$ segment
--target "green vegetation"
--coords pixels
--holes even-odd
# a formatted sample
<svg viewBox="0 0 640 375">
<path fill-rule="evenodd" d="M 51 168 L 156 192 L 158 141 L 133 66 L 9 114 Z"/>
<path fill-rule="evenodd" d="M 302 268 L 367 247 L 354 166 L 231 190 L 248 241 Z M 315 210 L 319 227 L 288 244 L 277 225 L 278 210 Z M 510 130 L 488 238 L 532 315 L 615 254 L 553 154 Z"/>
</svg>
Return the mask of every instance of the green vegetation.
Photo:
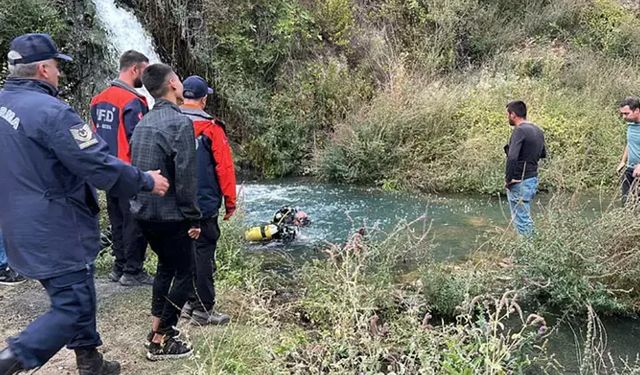
<svg viewBox="0 0 640 375">
<path fill-rule="evenodd" d="M 406 224 L 398 225 L 398 229 L 378 242 L 355 235 L 344 244 L 327 247 L 322 258 L 304 264 L 299 271 L 283 279 L 258 270 L 240 285 L 223 284 L 221 307 L 235 316 L 230 326 L 196 337 L 197 357 L 190 366 L 195 374 L 384 374 L 471 374 L 544 373 L 557 374 L 575 371 L 582 374 L 606 373 L 637 374 L 638 363 L 628 359 L 619 359 L 607 352 L 604 341 L 606 334 L 597 314 L 637 313 L 638 295 L 630 285 L 637 272 L 634 214 L 631 210 L 607 209 L 605 213 L 586 219 L 577 217 L 577 207 L 548 210 L 540 220 L 537 233 L 531 241 L 522 240 L 513 247 L 514 239 L 509 233 L 498 233 L 466 262 L 437 264 L 430 261 L 431 245 L 426 237 L 416 237 Z M 558 363 L 546 348 L 559 326 L 578 317 L 586 317 L 584 335 L 577 338 L 575 368 Z M 558 311 L 565 315 L 551 327 L 545 319 Z M 568 197 L 559 197 L 556 202 L 569 203 Z"/>
<path fill-rule="evenodd" d="M 72 104 L 81 114 L 88 115 L 88 103 L 97 90 L 102 87 L 113 71 L 112 61 L 109 56 L 107 44 L 104 33 L 94 20 L 95 12 L 93 4 L 90 0 L 75 1 L 72 6 L 63 1 L 45 0 L 5 0 L 0 8 L 0 58 L 2 73 L 7 73 L 6 55 L 9 50 L 10 41 L 15 37 L 24 33 L 42 32 L 51 34 L 60 49 L 74 58 L 74 62 L 66 63 L 61 67 L 64 73 L 61 82 L 61 96 Z M 4 80 L 5 74 L 1 75 L 0 81 Z"/>
<path fill-rule="evenodd" d="M 551 371 L 556 364 L 546 355 L 545 338 L 539 329 L 546 324 L 541 316 L 522 314 L 514 294 L 510 292 L 491 300 L 470 301 L 456 323 L 441 323 L 431 320 L 428 303 L 418 289 L 404 283 L 400 269 L 403 264 L 426 258 L 430 247 L 425 238 L 415 238 L 406 226 L 402 225 L 384 241 L 374 243 L 355 235 L 346 244 L 325 249 L 326 257 L 308 263 L 288 281 L 277 283 L 263 272 L 239 288 L 224 289 L 222 305 L 235 316 L 234 322 L 222 331 L 198 339 L 198 352 L 193 372 L 199 374 L 327 374 L 370 373 L 423 374 L 440 373 L 463 374 L 482 373 L 489 374 L 522 373 L 527 370 Z M 504 324 L 513 317 L 518 322 L 507 329 Z"/>
<path fill-rule="evenodd" d="M 536 233 L 529 239 L 517 238 L 509 231 L 495 235 L 466 261 L 462 263 L 429 265 L 421 270 L 424 291 L 434 311 L 440 315 L 453 316 L 466 301 L 478 295 L 501 293 L 508 288 L 517 290 L 522 300 L 542 311 L 561 311 L 565 314 L 581 316 L 590 309 L 599 314 L 636 316 L 640 311 L 640 297 L 636 285 L 640 270 L 638 259 L 640 252 L 638 245 L 637 207 L 605 207 L 602 213 L 585 215 L 586 209 L 574 205 L 572 197 L 561 195 L 554 197 L 549 206 L 536 222 Z"/>
<path fill-rule="evenodd" d="M 612 171 L 624 143 L 624 127 L 615 113 L 618 100 L 638 92 L 639 22 L 637 11 L 615 0 L 505 1 L 482 2 L 477 0 L 356 2 L 349 0 L 323 0 L 307 2 L 293 0 L 191 1 L 146 0 L 135 2 L 164 52 L 185 73 L 199 73 L 215 81 L 218 95 L 214 111 L 228 120 L 240 168 L 266 178 L 303 173 L 341 182 L 373 184 L 387 188 L 432 191 L 470 191 L 492 193 L 502 190 L 503 146 L 510 136 L 503 109 L 508 100 L 520 98 L 531 104 L 531 118 L 545 129 L 551 155 L 543 167 L 542 188 L 577 191 L 617 183 Z"/>
<path fill-rule="evenodd" d="M 556 195 L 537 219 L 535 234 L 529 239 L 518 238 L 509 230 L 493 233 L 467 260 L 452 262 L 434 262 L 431 256 L 432 245 L 428 235 L 417 236 L 411 229 L 415 223 L 400 223 L 395 231 L 377 240 L 355 234 L 343 244 L 325 247 L 319 258 L 305 263 L 286 274 L 274 274 L 261 264 L 261 257 L 243 251 L 241 215 L 223 225 L 218 251 L 219 268 L 217 280 L 220 309 L 235 317 L 229 327 L 191 332 L 198 351 L 189 371 L 196 374 L 350 374 L 354 373 L 441 374 L 565 373 L 567 364 L 557 362 L 548 349 L 548 341 L 553 340 L 560 325 L 586 318 L 585 336 L 578 337 L 575 349 L 578 360 L 575 370 L 584 374 L 601 373 L 636 374 L 640 364 L 608 354 L 603 340 L 607 336 L 597 315 L 637 315 L 640 310 L 640 296 L 635 285 L 639 275 L 637 207 L 607 206 L 608 198 L 602 198 L 602 212 L 590 212 L 575 204 L 575 196 Z M 110 256 L 100 257 L 99 268 L 109 270 Z M 147 265 L 151 270 L 154 261 L 152 256 Z"/>
<path fill-rule="evenodd" d="M 341 182 L 379 185 L 385 188 L 430 191 L 467 191 L 494 193 L 502 190 L 503 146 L 510 135 L 503 108 L 508 100 L 520 98 L 530 103 L 530 118 L 545 128 L 550 156 L 543 166 L 542 188 L 575 191 L 617 183 L 613 170 L 624 142 L 624 127 L 615 113 L 617 100 L 639 91 L 638 69 L 640 24 L 637 10 L 616 0 L 505 1 L 481 2 L 476 0 L 355 2 L 351 0 L 296 1 L 156 0 L 125 1 L 142 17 L 155 38 L 161 54 L 184 74 L 199 73 L 215 83 L 218 94 L 211 110 L 227 120 L 240 170 L 264 177 L 307 174 Z M 79 61 L 69 66 L 66 93 L 83 111 L 87 98 L 108 75 L 103 35 L 94 23 L 91 1 L 84 1 L 67 8 L 52 0 L 9 1 L 0 12 L 0 48 L 6 49 L 11 36 L 27 31 L 48 31 Z"/>
</svg>

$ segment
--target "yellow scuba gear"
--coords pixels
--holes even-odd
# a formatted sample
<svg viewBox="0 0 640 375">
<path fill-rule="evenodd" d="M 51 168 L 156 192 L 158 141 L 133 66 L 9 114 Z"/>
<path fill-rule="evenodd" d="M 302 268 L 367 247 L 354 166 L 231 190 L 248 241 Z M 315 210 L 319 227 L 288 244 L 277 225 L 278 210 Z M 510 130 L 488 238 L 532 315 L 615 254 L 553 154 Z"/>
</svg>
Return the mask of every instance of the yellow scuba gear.
<svg viewBox="0 0 640 375">
<path fill-rule="evenodd" d="M 264 241 L 273 239 L 273 236 L 279 232 L 278 226 L 271 224 L 266 224 L 268 225 L 252 227 L 245 232 L 245 239 L 248 241 Z"/>
</svg>

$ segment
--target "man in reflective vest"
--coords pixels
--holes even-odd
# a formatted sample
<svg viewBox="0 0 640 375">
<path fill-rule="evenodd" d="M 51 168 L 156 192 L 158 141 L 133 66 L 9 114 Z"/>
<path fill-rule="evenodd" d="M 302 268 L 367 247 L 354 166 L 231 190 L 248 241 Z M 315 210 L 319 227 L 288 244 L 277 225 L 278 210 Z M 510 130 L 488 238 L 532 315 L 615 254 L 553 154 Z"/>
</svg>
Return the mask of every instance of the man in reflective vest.
<svg viewBox="0 0 640 375">
<path fill-rule="evenodd" d="M 97 132 L 108 144 L 110 153 L 126 163 L 131 163 L 130 140 L 136 125 L 148 111 L 146 98 L 134 89 L 142 87 L 141 77 L 149 62 L 146 56 L 136 51 L 131 50 L 124 53 L 120 58 L 119 77 L 107 88 L 94 97 L 91 102 L 91 118 Z M 109 276 L 112 281 L 117 282 L 125 286 L 152 285 L 154 279 L 143 270 L 143 265 L 147 243 L 137 223 L 130 212 L 129 200 L 107 194 L 107 210 L 112 229 L 113 242 L 112 247 L 115 258 L 113 269 Z"/>
</svg>

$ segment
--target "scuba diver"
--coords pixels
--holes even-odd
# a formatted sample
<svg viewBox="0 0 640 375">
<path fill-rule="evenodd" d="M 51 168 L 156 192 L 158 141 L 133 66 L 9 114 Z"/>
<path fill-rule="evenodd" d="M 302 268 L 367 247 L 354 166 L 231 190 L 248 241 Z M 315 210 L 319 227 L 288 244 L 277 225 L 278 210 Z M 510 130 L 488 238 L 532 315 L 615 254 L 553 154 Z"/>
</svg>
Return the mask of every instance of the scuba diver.
<svg viewBox="0 0 640 375">
<path fill-rule="evenodd" d="M 245 232 L 245 240 L 253 242 L 263 242 L 275 240 L 285 243 L 292 242 L 295 238 L 300 227 L 308 226 L 311 222 L 309 217 L 304 211 L 294 208 L 288 206 L 284 206 L 275 213 L 271 223 L 260 226 L 252 227 Z"/>
</svg>

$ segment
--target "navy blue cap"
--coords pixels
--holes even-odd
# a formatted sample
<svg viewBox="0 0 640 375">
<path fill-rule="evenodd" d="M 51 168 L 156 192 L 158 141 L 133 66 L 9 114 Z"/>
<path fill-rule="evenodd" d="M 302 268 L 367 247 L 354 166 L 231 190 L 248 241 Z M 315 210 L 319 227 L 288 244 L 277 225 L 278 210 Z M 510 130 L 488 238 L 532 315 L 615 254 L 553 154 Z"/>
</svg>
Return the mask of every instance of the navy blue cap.
<svg viewBox="0 0 640 375">
<path fill-rule="evenodd" d="M 30 33 L 19 36 L 12 40 L 10 47 L 10 52 L 7 54 L 10 65 L 21 64 L 25 64 L 52 59 L 57 59 L 67 61 L 72 61 L 71 57 L 59 52 L 55 43 L 49 34 Z"/>
<path fill-rule="evenodd" d="M 184 98 L 193 99 L 198 99 L 214 93 L 214 90 L 208 86 L 207 82 L 200 76 L 194 75 L 186 78 L 183 82 L 183 94 Z"/>
</svg>

